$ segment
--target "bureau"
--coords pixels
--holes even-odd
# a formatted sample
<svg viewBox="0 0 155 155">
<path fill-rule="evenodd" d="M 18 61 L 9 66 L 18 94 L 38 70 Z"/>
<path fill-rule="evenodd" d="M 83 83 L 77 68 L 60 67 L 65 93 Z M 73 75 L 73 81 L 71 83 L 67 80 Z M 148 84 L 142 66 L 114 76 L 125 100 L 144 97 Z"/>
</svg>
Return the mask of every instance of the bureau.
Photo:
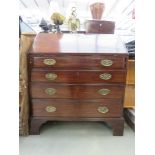
<svg viewBox="0 0 155 155">
<path fill-rule="evenodd" d="M 102 121 L 107 123 L 113 130 L 113 135 L 118 136 L 123 135 L 124 126 L 123 107 L 127 68 L 128 54 L 124 45 L 121 41 L 118 36 L 107 34 L 61 34 L 39 33 L 35 38 L 31 48 L 28 53 L 28 69 L 30 110 L 30 134 L 40 134 L 40 129 L 42 125 L 48 121 Z"/>
</svg>

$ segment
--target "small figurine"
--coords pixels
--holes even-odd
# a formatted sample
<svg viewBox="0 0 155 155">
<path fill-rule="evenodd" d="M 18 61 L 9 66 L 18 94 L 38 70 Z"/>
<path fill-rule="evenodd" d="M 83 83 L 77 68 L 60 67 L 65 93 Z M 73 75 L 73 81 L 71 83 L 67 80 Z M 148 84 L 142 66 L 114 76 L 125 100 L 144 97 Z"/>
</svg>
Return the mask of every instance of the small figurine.
<svg viewBox="0 0 155 155">
<path fill-rule="evenodd" d="M 76 7 L 72 7 L 72 12 L 70 18 L 68 20 L 68 27 L 70 31 L 74 33 L 74 32 L 78 32 L 77 31 L 80 27 L 80 21 L 77 17 L 76 11 Z"/>
<path fill-rule="evenodd" d="M 49 28 L 47 23 L 44 18 L 42 18 L 41 23 L 39 25 L 42 29 L 44 32 L 48 32 Z"/>
</svg>

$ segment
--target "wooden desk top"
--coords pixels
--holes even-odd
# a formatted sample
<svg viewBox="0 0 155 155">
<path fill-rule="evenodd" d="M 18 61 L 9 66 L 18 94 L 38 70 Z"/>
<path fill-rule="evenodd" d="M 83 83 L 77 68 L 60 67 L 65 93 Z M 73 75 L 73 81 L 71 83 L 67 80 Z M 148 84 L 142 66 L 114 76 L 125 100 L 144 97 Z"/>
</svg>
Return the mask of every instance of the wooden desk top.
<svg viewBox="0 0 155 155">
<path fill-rule="evenodd" d="M 119 37 L 112 34 L 58 34 L 44 33 L 40 33 L 35 37 L 33 45 L 29 53 L 49 54 L 68 53 L 72 54 L 77 53 L 85 54 L 100 53 L 106 53 L 111 54 L 115 53 L 122 54 L 128 54 L 127 50 L 125 46 L 122 42 Z"/>
</svg>

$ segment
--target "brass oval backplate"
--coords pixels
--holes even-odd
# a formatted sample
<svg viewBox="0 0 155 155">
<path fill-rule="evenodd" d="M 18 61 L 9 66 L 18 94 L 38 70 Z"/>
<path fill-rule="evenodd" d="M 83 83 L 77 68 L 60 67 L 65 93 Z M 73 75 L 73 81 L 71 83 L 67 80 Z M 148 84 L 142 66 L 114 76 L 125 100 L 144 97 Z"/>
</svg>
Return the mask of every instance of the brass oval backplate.
<svg viewBox="0 0 155 155">
<path fill-rule="evenodd" d="M 53 73 L 47 73 L 46 75 L 45 73 L 45 78 L 49 80 L 55 80 L 57 78 L 57 74 Z"/>
<path fill-rule="evenodd" d="M 101 89 L 97 92 L 101 95 L 108 95 L 110 92 L 110 90 L 108 89 Z"/>
<path fill-rule="evenodd" d="M 100 79 L 107 80 L 111 79 L 112 75 L 108 73 L 102 73 L 104 74 L 100 74 L 99 78 L 100 76 Z"/>
<path fill-rule="evenodd" d="M 56 107 L 52 106 L 48 106 L 45 108 L 46 112 L 55 112 L 56 111 Z"/>
<path fill-rule="evenodd" d="M 47 88 L 46 90 L 45 88 L 45 93 L 49 95 L 54 95 L 56 93 L 56 89 L 52 88 Z"/>
<path fill-rule="evenodd" d="M 56 60 L 54 59 L 44 59 L 43 63 L 47 65 L 55 65 L 56 64 Z"/>
<path fill-rule="evenodd" d="M 98 106 L 98 110 L 97 108 L 98 112 L 99 112 L 104 114 L 110 111 L 109 110 L 106 106 L 100 106 L 99 108 Z"/>
<path fill-rule="evenodd" d="M 104 59 L 105 60 L 101 60 L 101 65 L 106 66 L 112 66 L 113 62 L 112 60 Z"/>
</svg>

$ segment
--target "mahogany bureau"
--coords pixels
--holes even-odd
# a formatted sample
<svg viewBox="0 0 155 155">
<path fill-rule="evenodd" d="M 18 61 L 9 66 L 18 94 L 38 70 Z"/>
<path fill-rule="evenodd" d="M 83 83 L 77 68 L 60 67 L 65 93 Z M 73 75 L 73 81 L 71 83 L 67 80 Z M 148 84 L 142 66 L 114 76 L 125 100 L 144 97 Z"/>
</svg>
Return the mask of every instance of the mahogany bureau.
<svg viewBox="0 0 155 155">
<path fill-rule="evenodd" d="M 33 44 L 28 53 L 29 86 L 30 106 L 30 134 L 39 134 L 41 125 L 49 121 L 103 121 L 113 128 L 113 135 L 118 136 L 123 135 L 124 126 L 123 109 L 123 105 L 125 89 L 126 76 L 127 70 L 128 54 L 124 45 L 117 36 L 109 34 L 61 34 L 39 33 L 34 40 Z"/>
</svg>

